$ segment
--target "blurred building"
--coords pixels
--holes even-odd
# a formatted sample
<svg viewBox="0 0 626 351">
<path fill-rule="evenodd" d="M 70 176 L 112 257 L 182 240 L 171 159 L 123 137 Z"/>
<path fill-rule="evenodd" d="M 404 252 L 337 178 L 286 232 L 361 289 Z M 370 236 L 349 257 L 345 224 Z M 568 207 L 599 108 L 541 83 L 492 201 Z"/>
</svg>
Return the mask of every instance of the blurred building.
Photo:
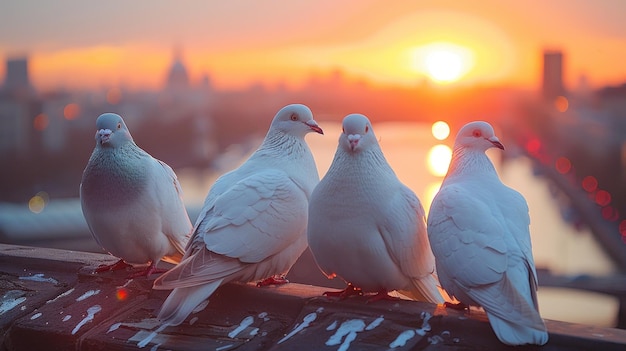
<svg viewBox="0 0 626 351">
<path fill-rule="evenodd" d="M 29 79 L 28 60 L 27 56 L 19 58 L 11 58 L 6 61 L 6 73 L 4 81 L 0 89 L 0 119 L 2 127 L 0 129 L 0 155 L 7 156 L 23 156 L 40 150 L 41 146 L 36 134 L 35 124 L 36 118 L 41 112 L 41 103 Z"/>
<path fill-rule="evenodd" d="M 547 50 L 543 52 L 543 64 L 542 87 L 542 93 L 544 98 L 549 101 L 552 101 L 560 96 L 564 96 L 566 94 L 563 82 L 563 52 L 556 50 Z"/>
<path fill-rule="evenodd" d="M 182 56 L 179 50 L 175 50 L 174 55 L 174 59 L 167 76 L 166 85 L 166 89 L 174 91 L 183 91 L 189 89 L 190 86 L 188 73 L 186 68 L 182 60 Z"/>
<path fill-rule="evenodd" d="M 21 57 L 19 58 L 11 58 L 6 61 L 6 74 L 4 83 L 2 87 L 3 91 L 18 95 L 34 95 L 34 89 L 29 79 L 28 62 L 28 57 Z"/>
<path fill-rule="evenodd" d="M 210 77 L 206 74 L 201 77 L 197 84 L 192 83 L 180 49 L 178 47 L 174 49 L 172 62 L 167 72 L 164 87 L 158 94 L 158 104 L 148 107 L 145 111 L 152 120 L 158 119 L 163 128 L 177 131 L 169 136 L 174 145 L 163 153 L 164 157 L 172 159 L 173 166 L 193 165 L 198 166 L 208 166 L 217 152 L 217 144 L 215 140 L 215 128 L 212 115 L 215 93 L 212 88 Z"/>
</svg>

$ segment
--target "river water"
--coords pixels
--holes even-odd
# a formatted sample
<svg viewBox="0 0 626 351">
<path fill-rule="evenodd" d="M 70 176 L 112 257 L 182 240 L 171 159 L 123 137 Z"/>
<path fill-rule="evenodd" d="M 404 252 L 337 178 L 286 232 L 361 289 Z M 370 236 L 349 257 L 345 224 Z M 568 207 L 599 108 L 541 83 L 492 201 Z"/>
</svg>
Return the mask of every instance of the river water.
<svg viewBox="0 0 626 351">
<path fill-rule="evenodd" d="M 581 274 L 604 275 L 614 273 L 616 268 L 596 243 L 588 229 L 578 230 L 563 221 L 557 202 L 552 195 L 547 180 L 534 176 L 531 161 L 523 157 L 507 157 L 503 163 L 502 151 L 493 149 L 488 152 L 503 182 L 523 194 L 529 205 L 531 220 L 531 235 L 536 266 L 549 269 L 556 274 Z M 443 141 L 438 141 L 432 136 L 430 124 L 385 122 L 373 126 L 386 158 L 400 179 L 416 193 L 427 212 L 443 176 L 434 175 L 429 171 L 428 156 L 432 147 L 439 144 L 452 146 L 454 135 Z M 540 287 L 539 292 L 540 310 L 544 318 L 600 326 L 615 327 L 618 303 L 615 298 L 602 295 L 563 289 Z M 194 206 L 200 206 L 208 190 L 218 175 L 235 167 L 246 159 L 252 150 L 245 151 L 235 145 L 222 159 L 220 172 L 211 173 L 183 170 L 177 172 L 184 190 L 186 202 Z M 306 138 L 315 158 L 319 173 L 322 178 L 332 162 L 341 128 L 340 123 L 325 122 L 320 123 L 325 132 L 324 136 L 311 133 Z M 501 138 L 507 150 L 515 149 Z"/>
</svg>

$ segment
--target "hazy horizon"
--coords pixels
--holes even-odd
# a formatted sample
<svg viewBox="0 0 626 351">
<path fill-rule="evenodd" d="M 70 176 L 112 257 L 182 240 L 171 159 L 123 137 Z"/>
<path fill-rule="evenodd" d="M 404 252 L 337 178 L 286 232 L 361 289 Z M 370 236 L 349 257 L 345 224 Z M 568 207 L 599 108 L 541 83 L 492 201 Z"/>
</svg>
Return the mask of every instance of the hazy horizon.
<svg viewBox="0 0 626 351">
<path fill-rule="evenodd" d="M 5 2 L 0 5 L 0 56 L 4 59 L 28 55 L 31 80 L 37 88 L 48 89 L 59 86 L 70 88 L 93 88 L 124 85 L 130 88 L 153 88 L 161 86 L 176 51 L 187 68 L 191 81 L 197 83 L 207 74 L 217 89 L 237 89 L 260 83 L 270 86 L 281 85 L 293 88 L 306 83 L 310 76 L 338 69 L 350 77 L 364 78 L 373 85 L 413 85 L 425 79 L 433 79 L 433 71 L 425 66 L 424 57 L 437 46 L 447 45 L 461 57 L 459 73 L 446 84 L 469 85 L 503 85 L 535 88 L 540 80 L 543 49 L 555 49 L 564 52 L 564 79 L 566 86 L 576 86 L 583 75 L 592 88 L 626 82 L 626 66 L 620 64 L 626 56 L 626 26 L 622 25 L 626 2 L 615 0 L 604 0 L 593 2 L 559 0 L 546 2 L 535 0 L 525 2 L 484 0 L 470 3 L 454 1 L 398 1 L 390 4 L 381 0 L 293 2 L 239 0 L 227 2 L 186 1 L 84 2 L 69 0 L 52 2 Z M 0 76 L 4 77 L 5 68 L 2 64 Z"/>
</svg>

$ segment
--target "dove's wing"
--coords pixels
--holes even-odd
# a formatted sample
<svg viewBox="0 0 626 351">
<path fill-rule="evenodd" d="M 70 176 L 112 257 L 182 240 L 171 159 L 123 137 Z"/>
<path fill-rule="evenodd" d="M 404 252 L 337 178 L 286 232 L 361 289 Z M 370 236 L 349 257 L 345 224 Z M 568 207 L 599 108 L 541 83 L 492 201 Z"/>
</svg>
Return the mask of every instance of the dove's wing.
<svg viewBox="0 0 626 351">
<path fill-rule="evenodd" d="M 441 284 L 447 292 L 465 304 L 483 306 L 495 333 L 503 343 L 513 345 L 533 344 L 544 345 L 548 339 L 545 325 L 538 312 L 536 292 L 537 282 L 530 242 L 528 205 L 522 195 L 502 184 L 492 163 L 485 154 L 486 150 L 493 147 L 504 149 L 489 123 L 477 121 L 465 125 L 457 135 L 450 169 L 439 192 L 433 201 L 428 220 L 428 233 L 433 252 L 436 258 L 437 270 Z"/>
<path fill-rule="evenodd" d="M 264 170 L 249 176 L 237 182 L 221 195 L 210 195 L 212 205 L 197 222 L 193 241 L 184 260 L 177 266 L 160 277 L 154 284 L 166 289 L 168 285 L 176 287 L 192 286 L 225 278 L 243 269 L 246 263 L 257 263 L 281 252 L 298 240 L 302 240 L 302 234 L 305 229 L 308 201 L 304 191 L 295 184 L 284 172 L 276 170 Z"/>
<path fill-rule="evenodd" d="M 534 292 L 538 284 L 532 252 L 532 246 L 529 228 L 530 222 L 529 209 L 526 201 L 522 195 L 514 189 L 504 186 L 505 189 L 501 193 L 502 198 L 498 200 L 498 204 L 505 215 L 504 217 L 505 225 L 515 240 L 519 248 L 524 259 L 528 264 L 533 276 L 532 282 Z"/>
<path fill-rule="evenodd" d="M 191 225 L 182 197 L 182 188 L 175 173 L 169 165 L 159 160 L 152 158 L 151 166 L 153 167 L 154 183 L 155 189 L 146 189 L 153 192 L 157 199 L 158 203 L 163 215 L 166 219 L 163 223 L 163 232 L 171 243 L 181 255 L 185 253 L 185 247 L 191 234 Z"/>
<path fill-rule="evenodd" d="M 79 196 L 81 204 L 81 208 L 87 224 L 93 237 L 97 244 L 101 247 L 103 247 L 103 246 L 98 237 L 98 236 L 94 234 L 96 233 L 93 227 L 92 223 L 93 223 L 91 210 L 90 212 L 86 204 L 86 197 L 83 192 L 83 186 L 82 181 L 79 187 Z"/>
<path fill-rule="evenodd" d="M 536 304 L 536 295 L 532 263 L 526 259 L 526 255 L 518 245 L 509 227 L 514 219 L 510 218 L 511 214 L 501 212 L 495 202 L 486 202 L 479 188 L 471 186 L 463 187 L 450 184 L 440 190 L 435 199 L 428 222 L 430 243 L 437 259 L 437 266 L 440 279 L 445 289 L 453 295 L 467 295 L 486 310 L 500 318 L 521 323 L 531 320 L 535 323 L 542 323 L 535 310 L 529 307 Z M 471 193 L 464 189 L 472 189 Z"/>
<path fill-rule="evenodd" d="M 388 249 L 405 275 L 412 278 L 420 278 L 432 274 L 435 269 L 434 257 L 430 249 L 424 219 L 425 213 L 420 201 L 409 188 L 402 186 L 401 191 L 395 193 L 389 206 L 384 206 L 383 213 L 384 222 L 379 228 Z"/>
<path fill-rule="evenodd" d="M 227 191 L 217 197 L 213 206 L 199 223 L 196 230 L 202 234 L 207 249 L 249 263 L 258 262 L 279 252 L 300 238 L 305 229 L 307 214 L 308 200 L 304 191 L 283 171 L 275 170 L 265 170 L 249 176 L 236 183 Z"/>
<path fill-rule="evenodd" d="M 471 194 L 463 187 L 450 184 L 441 189 L 433 201 L 428 220 L 428 229 L 430 242 L 433 252 L 438 259 L 437 264 L 440 279 L 446 289 L 451 286 L 445 282 L 451 279 L 467 289 L 475 288 L 494 283 L 501 279 L 507 267 L 507 245 L 504 237 L 505 229 L 496 218 L 491 207 L 476 197 L 476 189 L 472 188 Z"/>
</svg>

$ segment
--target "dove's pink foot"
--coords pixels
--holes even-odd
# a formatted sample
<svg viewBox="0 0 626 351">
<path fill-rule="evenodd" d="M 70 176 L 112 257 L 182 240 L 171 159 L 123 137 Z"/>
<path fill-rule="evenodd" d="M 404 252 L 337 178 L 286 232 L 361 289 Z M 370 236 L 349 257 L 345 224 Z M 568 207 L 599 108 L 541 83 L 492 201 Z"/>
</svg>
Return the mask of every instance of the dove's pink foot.
<svg viewBox="0 0 626 351">
<path fill-rule="evenodd" d="M 385 300 L 392 301 L 396 301 L 400 299 L 398 297 L 394 297 L 389 295 L 387 290 L 383 289 L 378 292 L 378 293 L 367 300 L 367 303 L 372 303 L 378 301 Z"/>
<path fill-rule="evenodd" d="M 106 264 L 98 266 L 94 271 L 94 273 L 99 273 L 103 272 L 112 271 L 122 270 L 132 266 L 121 259 L 115 263 L 110 265 L 106 265 Z"/>
<path fill-rule="evenodd" d="M 457 310 L 463 310 L 468 309 L 469 311 L 469 306 L 463 303 L 459 302 L 460 303 L 444 302 L 444 306 L 447 308 L 449 308 Z"/>
<path fill-rule="evenodd" d="M 263 280 L 257 283 L 258 288 L 259 287 L 273 285 L 281 285 L 289 283 L 289 279 L 288 281 L 284 276 L 275 275 L 275 276 L 270 277 Z"/>
<path fill-rule="evenodd" d="M 340 299 L 344 299 L 350 296 L 359 295 L 357 296 L 362 296 L 363 294 L 362 289 L 358 288 L 351 284 L 348 284 L 346 288 L 344 290 L 332 292 L 331 291 L 325 292 L 323 294 L 324 296 L 331 297 L 339 297 Z"/>
<path fill-rule="evenodd" d="M 161 273 L 167 272 L 167 269 L 161 269 L 157 268 L 155 263 L 151 263 L 146 269 L 136 272 L 127 277 L 129 278 L 127 279 L 131 279 L 139 277 L 147 277 L 152 274 Z"/>
</svg>

